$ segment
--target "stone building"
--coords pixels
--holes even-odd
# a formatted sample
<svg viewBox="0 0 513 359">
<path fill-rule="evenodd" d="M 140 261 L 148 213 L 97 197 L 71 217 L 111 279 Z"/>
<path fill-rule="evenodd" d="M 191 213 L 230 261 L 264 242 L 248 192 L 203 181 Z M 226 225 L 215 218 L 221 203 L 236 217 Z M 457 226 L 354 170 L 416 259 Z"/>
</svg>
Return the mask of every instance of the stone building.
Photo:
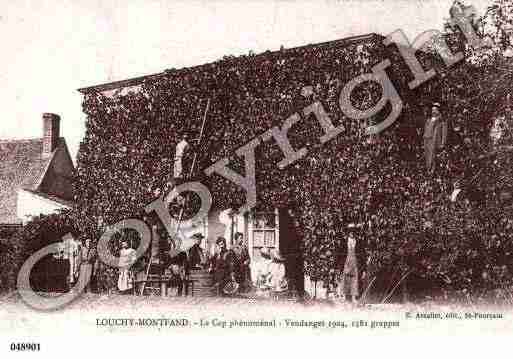
<svg viewBox="0 0 513 359">
<path fill-rule="evenodd" d="M 64 138 L 60 137 L 60 118 L 57 114 L 44 113 L 42 117 L 43 133 L 42 138 L 21 140 L 0 140 L 0 202 L 0 227 L 12 227 L 21 226 L 34 216 L 52 213 L 58 210 L 71 207 L 73 196 L 72 180 L 74 172 L 74 166 Z"/>
</svg>

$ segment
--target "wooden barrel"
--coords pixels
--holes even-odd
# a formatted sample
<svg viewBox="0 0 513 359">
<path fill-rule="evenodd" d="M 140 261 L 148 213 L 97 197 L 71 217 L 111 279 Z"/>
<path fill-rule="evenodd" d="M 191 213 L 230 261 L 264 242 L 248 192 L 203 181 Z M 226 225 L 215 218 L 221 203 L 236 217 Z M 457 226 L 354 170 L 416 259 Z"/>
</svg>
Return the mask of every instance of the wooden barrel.
<svg viewBox="0 0 513 359">
<path fill-rule="evenodd" d="M 209 297 L 216 296 L 216 290 L 214 286 L 214 277 L 212 273 L 209 273 L 209 271 L 204 269 L 194 269 L 190 271 L 189 279 L 194 283 L 191 287 L 193 290 L 193 295 L 200 297 Z"/>
</svg>

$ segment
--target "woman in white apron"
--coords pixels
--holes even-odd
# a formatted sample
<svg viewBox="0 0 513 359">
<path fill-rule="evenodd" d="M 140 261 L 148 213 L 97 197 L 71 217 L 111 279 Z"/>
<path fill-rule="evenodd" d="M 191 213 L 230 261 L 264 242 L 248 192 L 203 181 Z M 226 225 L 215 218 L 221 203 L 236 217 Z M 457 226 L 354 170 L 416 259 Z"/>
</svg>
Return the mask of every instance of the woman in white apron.
<svg viewBox="0 0 513 359">
<path fill-rule="evenodd" d="M 278 249 L 274 249 L 272 253 L 272 261 L 270 265 L 270 275 L 271 273 L 270 281 L 271 289 L 275 292 L 282 292 L 287 290 L 288 286 L 285 274 L 285 270 L 284 259 L 281 255 Z"/>
<path fill-rule="evenodd" d="M 271 269 L 272 259 L 268 248 L 263 247 L 260 251 L 260 259 L 256 261 L 253 267 L 256 274 L 252 276 L 255 278 L 255 285 L 257 289 L 257 295 L 262 296 L 267 295 L 270 289 L 271 289 L 271 285 L 270 281 L 271 277 Z"/>
<path fill-rule="evenodd" d="M 121 243 L 120 257 L 119 262 L 119 269 L 118 288 L 121 292 L 125 292 L 133 288 L 132 277 L 131 273 L 130 268 L 135 262 L 136 258 L 136 252 L 134 249 L 130 248 L 127 240 L 123 240 Z"/>
</svg>

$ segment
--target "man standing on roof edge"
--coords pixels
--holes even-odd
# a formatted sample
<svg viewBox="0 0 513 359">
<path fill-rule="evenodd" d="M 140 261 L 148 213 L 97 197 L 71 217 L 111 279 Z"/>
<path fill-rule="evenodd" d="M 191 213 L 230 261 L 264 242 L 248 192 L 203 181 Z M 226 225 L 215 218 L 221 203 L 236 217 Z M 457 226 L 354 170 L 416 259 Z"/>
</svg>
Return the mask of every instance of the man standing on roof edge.
<svg viewBox="0 0 513 359">
<path fill-rule="evenodd" d="M 430 173 L 433 173 L 435 165 L 435 157 L 438 148 L 444 148 L 447 138 L 447 122 L 442 117 L 440 111 L 440 103 L 434 103 L 432 107 L 432 113 L 430 118 L 426 120 L 424 131 L 424 148 L 426 164 L 427 168 Z"/>
</svg>

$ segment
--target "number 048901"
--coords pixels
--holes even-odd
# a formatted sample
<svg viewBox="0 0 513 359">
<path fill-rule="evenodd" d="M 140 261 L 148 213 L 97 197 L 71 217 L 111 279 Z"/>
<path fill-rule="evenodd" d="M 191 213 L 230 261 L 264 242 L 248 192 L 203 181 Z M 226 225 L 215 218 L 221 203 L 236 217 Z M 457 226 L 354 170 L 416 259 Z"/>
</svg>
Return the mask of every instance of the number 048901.
<svg viewBox="0 0 513 359">
<path fill-rule="evenodd" d="M 11 343 L 10 346 L 10 350 L 13 351 L 40 351 L 40 344 L 38 343 Z"/>
</svg>

